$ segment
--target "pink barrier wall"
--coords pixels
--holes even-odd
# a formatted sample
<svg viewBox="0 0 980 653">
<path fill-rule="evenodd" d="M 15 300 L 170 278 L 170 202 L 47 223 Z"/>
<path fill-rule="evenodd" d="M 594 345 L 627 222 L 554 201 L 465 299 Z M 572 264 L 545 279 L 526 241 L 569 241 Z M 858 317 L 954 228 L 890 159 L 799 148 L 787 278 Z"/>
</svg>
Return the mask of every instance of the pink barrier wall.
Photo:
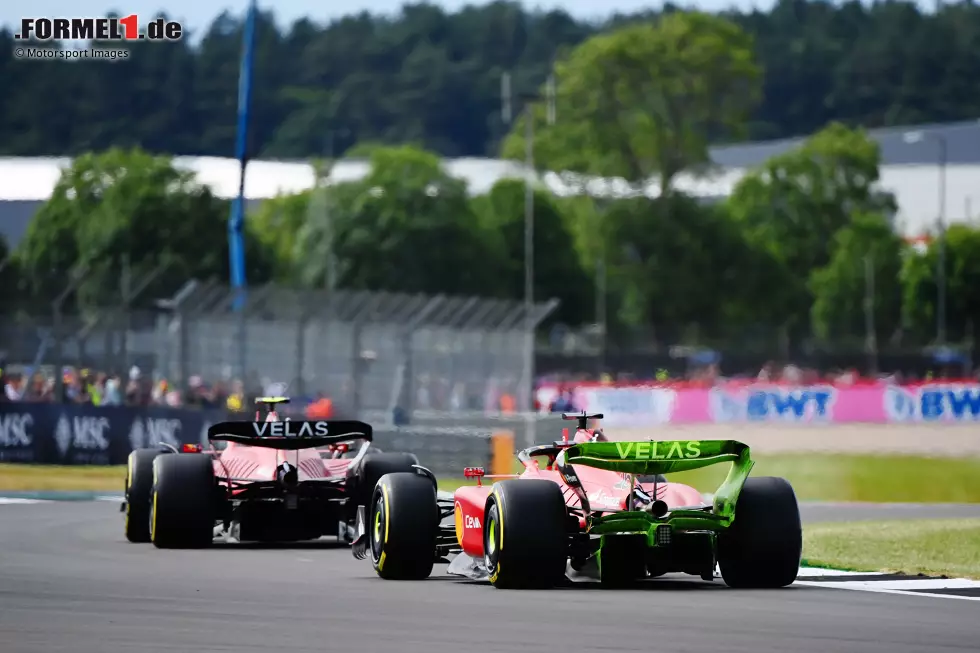
<svg viewBox="0 0 980 653">
<path fill-rule="evenodd" d="M 754 383 L 750 384 L 728 384 L 712 388 L 653 386 L 618 387 L 589 385 L 576 387 L 573 392 L 575 409 L 605 414 L 604 424 L 611 426 L 650 426 L 670 423 L 681 424 L 740 422 L 807 423 L 897 423 L 914 422 L 937 423 L 980 423 L 980 383 L 937 383 L 902 386 L 875 384 L 835 387 L 830 385 L 796 386 Z"/>
</svg>

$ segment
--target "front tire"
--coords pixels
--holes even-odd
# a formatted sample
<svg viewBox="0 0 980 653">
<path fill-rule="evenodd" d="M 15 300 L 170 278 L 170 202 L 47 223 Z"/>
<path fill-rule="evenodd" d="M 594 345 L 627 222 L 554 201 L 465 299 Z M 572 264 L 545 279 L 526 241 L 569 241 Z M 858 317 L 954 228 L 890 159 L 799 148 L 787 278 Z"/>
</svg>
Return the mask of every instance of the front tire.
<svg viewBox="0 0 980 653">
<path fill-rule="evenodd" d="M 151 511 L 151 538 L 156 548 L 203 548 L 212 545 L 215 520 L 215 484 L 212 460 L 208 454 L 175 454 L 157 457 L 153 462 L 154 482 Z"/>
<path fill-rule="evenodd" d="M 560 583 L 564 576 L 567 561 L 566 506 L 559 486 L 552 481 L 523 479 L 504 481 L 495 484 L 486 504 L 484 524 L 484 557 L 491 584 L 499 588 L 550 588 Z"/>
<path fill-rule="evenodd" d="M 436 492 L 430 479 L 414 473 L 385 474 L 378 482 L 372 495 L 368 524 L 370 549 L 373 566 L 379 576 L 388 580 L 423 580 L 431 574 L 436 557 L 436 540 L 439 523 L 439 513 L 436 501 Z"/>
<path fill-rule="evenodd" d="M 797 499 L 791 485 L 785 479 L 773 477 L 761 477 L 747 479 L 736 503 L 733 524 L 718 537 L 718 558 L 722 576 L 727 585 L 734 588 L 776 588 L 790 585 L 797 579 L 802 553 L 802 526 Z"/>
<path fill-rule="evenodd" d="M 154 461 L 162 452 L 158 449 L 145 448 L 132 451 L 128 457 L 127 474 L 124 493 L 126 505 L 124 530 L 127 541 L 135 543 L 147 543 L 151 541 L 150 515 L 151 511 L 151 498 L 153 483 L 153 467 Z"/>
</svg>

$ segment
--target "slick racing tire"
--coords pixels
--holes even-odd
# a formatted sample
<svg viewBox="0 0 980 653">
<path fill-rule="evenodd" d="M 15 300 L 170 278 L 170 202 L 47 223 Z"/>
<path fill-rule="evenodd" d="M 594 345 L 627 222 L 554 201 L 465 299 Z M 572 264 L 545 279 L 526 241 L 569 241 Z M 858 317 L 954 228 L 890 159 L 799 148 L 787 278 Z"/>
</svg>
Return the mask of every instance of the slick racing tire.
<svg viewBox="0 0 980 653">
<path fill-rule="evenodd" d="M 735 505 L 734 519 L 729 529 L 720 534 L 718 540 L 718 560 L 722 577 L 727 585 L 734 588 L 777 588 L 792 584 L 797 578 L 802 552 L 802 527 L 798 503 L 793 488 L 785 479 L 773 477 L 748 478 Z"/>
<path fill-rule="evenodd" d="M 211 456 L 204 454 L 174 454 L 157 457 L 153 462 L 154 482 L 151 509 L 151 539 L 157 548 L 202 548 L 212 545 L 215 520 L 215 482 Z"/>
<path fill-rule="evenodd" d="M 563 581 L 567 560 L 566 507 L 561 490 L 555 482 L 544 480 L 519 479 L 495 483 L 486 504 L 483 529 L 484 545 L 484 560 L 491 584 L 498 588 L 529 589 L 542 589 L 554 587 Z"/>
<path fill-rule="evenodd" d="M 348 474 L 348 486 L 354 499 L 351 509 L 356 510 L 356 506 L 369 506 L 372 499 L 372 494 L 379 479 L 385 475 L 405 472 L 414 473 L 413 466 L 419 464 L 418 458 L 414 454 L 404 453 L 376 453 L 366 455 L 357 467 L 350 470 Z"/>
<path fill-rule="evenodd" d="M 124 491 L 125 497 L 125 535 L 128 541 L 136 543 L 147 543 L 151 541 L 150 515 L 151 497 L 153 482 L 153 462 L 162 452 L 158 449 L 144 448 L 132 451 L 128 459 L 127 474 Z"/>
<path fill-rule="evenodd" d="M 431 574 L 436 556 L 436 540 L 439 523 L 439 514 L 436 502 L 436 492 L 430 479 L 414 473 L 394 473 L 382 476 L 375 487 L 368 516 L 369 544 L 373 566 L 379 576 L 389 580 L 423 580 Z"/>
</svg>

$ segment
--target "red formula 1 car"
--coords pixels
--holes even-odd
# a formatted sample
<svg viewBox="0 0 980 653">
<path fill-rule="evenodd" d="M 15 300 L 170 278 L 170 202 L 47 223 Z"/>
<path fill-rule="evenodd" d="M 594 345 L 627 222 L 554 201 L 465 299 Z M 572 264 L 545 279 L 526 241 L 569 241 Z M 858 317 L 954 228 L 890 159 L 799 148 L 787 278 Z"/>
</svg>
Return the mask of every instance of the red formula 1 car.
<svg viewBox="0 0 980 653">
<path fill-rule="evenodd" d="M 458 488 L 451 500 L 439 500 L 432 474 L 418 466 L 410 473 L 389 474 L 379 480 L 368 506 L 358 507 L 353 555 L 357 558 L 371 557 L 376 572 L 385 579 L 422 579 L 430 576 L 435 562 L 452 556 L 447 573 L 488 581 L 496 587 L 550 587 L 561 583 L 567 575 L 599 578 L 604 584 L 620 585 L 677 571 L 712 581 L 717 565 L 729 587 L 782 587 L 796 580 L 802 550 L 802 529 L 796 495 L 785 479 L 747 477 L 753 465 L 746 444 L 724 440 L 607 442 L 600 431 L 587 428 L 588 421 L 603 415 L 562 415 L 579 422 L 574 438 L 524 449 L 517 455 L 525 471 L 487 487 L 482 468 L 467 468 L 464 475 L 477 478 L 478 485 Z M 661 474 L 698 468 L 722 462 L 732 462 L 728 477 L 709 502 L 693 487 L 667 481 Z M 449 515 L 454 515 L 454 525 L 441 525 Z"/>
<path fill-rule="evenodd" d="M 378 479 L 387 473 L 412 472 L 419 460 L 410 453 L 382 453 L 372 447 L 372 427 L 359 421 L 282 421 L 275 406 L 289 402 L 286 397 L 263 397 L 255 401 L 268 409 L 264 418 L 258 410 L 255 421 L 225 422 L 209 428 L 209 448 L 185 444 L 182 449 L 137 449 L 130 454 L 125 490 L 125 535 L 130 542 L 152 542 L 159 548 L 209 546 L 215 537 L 223 536 L 240 541 L 286 541 L 313 540 L 329 534 L 351 543 L 357 506 L 366 504 Z"/>
</svg>

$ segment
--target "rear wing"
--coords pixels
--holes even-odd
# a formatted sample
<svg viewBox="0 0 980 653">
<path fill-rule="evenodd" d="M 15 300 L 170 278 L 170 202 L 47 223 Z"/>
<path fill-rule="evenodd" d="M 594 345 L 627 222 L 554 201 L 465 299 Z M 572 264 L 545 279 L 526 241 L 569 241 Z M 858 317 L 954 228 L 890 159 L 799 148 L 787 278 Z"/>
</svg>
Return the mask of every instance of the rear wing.
<svg viewBox="0 0 980 653">
<path fill-rule="evenodd" d="M 634 475 L 666 474 L 691 470 L 725 462 L 732 462 L 727 476 L 714 495 L 712 501 L 714 513 L 725 519 L 725 526 L 733 519 L 735 504 L 754 463 L 751 459 L 749 445 L 733 440 L 672 440 L 668 441 L 616 442 L 591 442 L 577 444 L 560 453 L 556 461 L 563 478 L 573 487 L 579 484 L 571 464 L 579 464 Z"/>
<path fill-rule="evenodd" d="M 373 441 L 373 430 L 370 425 L 359 421 L 294 421 L 289 420 L 280 422 L 225 422 L 213 425 L 208 430 L 208 439 L 212 441 L 227 441 L 250 446 L 263 447 L 284 450 L 293 450 L 324 447 L 328 445 L 357 439 L 369 442 Z"/>
<path fill-rule="evenodd" d="M 724 462 L 734 462 L 749 456 L 749 447 L 743 443 L 732 440 L 673 440 L 667 441 L 591 442 L 573 445 L 565 451 L 565 460 L 570 464 L 578 464 L 630 474 L 641 475 L 665 474 L 691 470 Z"/>
</svg>

